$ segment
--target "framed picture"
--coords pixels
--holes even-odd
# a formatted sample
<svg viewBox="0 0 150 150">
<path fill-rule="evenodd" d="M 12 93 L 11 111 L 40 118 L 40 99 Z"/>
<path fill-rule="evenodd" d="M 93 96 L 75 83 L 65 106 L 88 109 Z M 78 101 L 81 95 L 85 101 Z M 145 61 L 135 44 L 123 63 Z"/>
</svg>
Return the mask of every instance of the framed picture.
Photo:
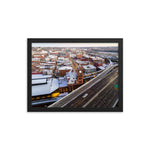
<svg viewBox="0 0 150 150">
<path fill-rule="evenodd" d="M 51 111 L 59 112 L 61 111 L 64 112 L 78 111 L 83 112 L 123 112 L 123 39 L 119 38 L 106 39 L 90 39 L 86 38 L 74 39 L 69 38 L 65 39 L 40 39 L 32 38 L 27 40 L 27 53 L 28 59 L 27 63 L 28 67 L 27 75 L 28 77 L 27 81 L 28 87 L 27 92 L 28 94 L 27 99 L 27 111 L 32 112 L 53 112 Z"/>
</svg>

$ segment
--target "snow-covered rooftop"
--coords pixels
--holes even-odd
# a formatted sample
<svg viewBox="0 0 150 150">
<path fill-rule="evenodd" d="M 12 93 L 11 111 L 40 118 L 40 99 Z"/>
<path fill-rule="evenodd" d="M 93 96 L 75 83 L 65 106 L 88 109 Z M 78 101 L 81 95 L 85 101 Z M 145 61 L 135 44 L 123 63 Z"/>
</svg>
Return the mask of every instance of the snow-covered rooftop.
<svg viewBox="0 0 150 150">
<path fill-rule="evenodd" d="M 106 69 L 102 66 L 98 67 L 98 68 L 102 70 Z"/>
<path fill-rule="evenodd" d="M 59 88 L 58 81 L 57 79 L 52 79 L 54 78 L 50 79 L 51 80 L 47 81 L 47 84 L 37 85 L 32 86 L 32 96 L 42 95 L 47 94 L 49 94 Z"/>
<path fill-rule="evenodd" d="M 87 65 L 83 66 L 83 69 L 96 69 L 96 67 L 92 65 Z"/>
<path fill-rule="evenodd" d="M 90 62 L 86 61 L 83 61 L 77 60 L 75 61 L 79 64 L 88 64 Z"/>
<path fill-rule="evenodd" d="M 63 77 L 59 77 L 59 87 L 66 87 L 68 83 L 67 80 Z"/>
<path fill-rule="evenodd" d="M 71 65 L 71 63 L 64 63 L 64 65 L 69 66 L 67 65 Z"/>
<path fill-rule="evenodd" d="M 63 66 L 58 69 L 60 70 L 72 70 L 72 67 L 68 66 Z"/>
<path fill-rule="evenodd" d="M 89 58 L 91 56 L 84 54 L 83 56 L 87 58 Z"/>
<path fill-rule="evenodd" d="M 77 73 L 73 70 L 70 70 L 70 71 L 66 73 L 66 75 L 69 79 L 68 84 L 74 84 L 77 77 Z"/>
<path fill-rule="evenodd" d="M 47 51 L 43 50 L 42 49 L 42 53 L 49 53 Z"/>
<path fill-rule="evenodd" d="M 70 54 L 70 57 L 76 57 L 76 54 Z"/>
<path fill-rule="evenodd" d="M 42 84 L 46 83 L 46 79 L 36 79 L 32 80 L 32 82 L 33 86 L 35 84 Z"/>
<path fill-rule="evenodd" d="M 93 60 L 99 60 L 103 61 L 103 58 L 98 57 L 94 57 Z"/>
<path fill-rule="evenodd" d="M 48 64 L 55 64 L 57 62 L 50 61 L 48 62 L 46 63 Z"/>
<path fill-rule="evenodd" d="M 32 58 L 32 61 L 40 61 L 41 58 Z"/>
<path fill-rule="evenodd" d="M 58 57 L 54 55 L 50 55 L 48 57 L 52 58 L 56 58 Z"/>
<path fill-rule="evenodd" d="M 52 75 L 48 75 L 38 74 L 32 74 L 32 79 L 38 79 L 42 78 L 40 79 L 45 78 L 50 78 L 51 76 Z"/>
</svg>

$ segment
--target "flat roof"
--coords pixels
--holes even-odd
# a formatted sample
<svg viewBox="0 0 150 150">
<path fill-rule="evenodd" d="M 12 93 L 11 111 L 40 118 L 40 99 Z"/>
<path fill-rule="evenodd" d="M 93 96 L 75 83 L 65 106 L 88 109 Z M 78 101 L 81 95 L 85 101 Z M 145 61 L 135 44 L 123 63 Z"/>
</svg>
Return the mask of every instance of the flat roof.
<svg viewBox="0 0 150 150">
<path fill-rule="evenodd" d="M 32 79 L 41 79 L 53 77 L 51 75 L 47 75 L 39 74 L 32 74 Z"/>
<path fill-rule="evenodd" d="M 98 68 L 102 70 L 106 69 L 102 66 L 98 67 Z"/>
<path fill-rule="evenodd" d="M 60 67 L 59 70 L 71 70 L 73 68 L 69 66 L 62 66 L 64 67 Z"/>
<path fill-rule="evenodd" d="M 89 63 L 89 61 L 85 61 L 77 60 L 75 61 L 80 64 L 85 64 Z"/>
<path fill-rule="evenodd" d="M 92 65 L 84 65 L 83 68 L 86 69 L 96 69 L 96 67 Z"/>
<path fill-rule="evenodd" d="M 32 96 L 35 96 L 48 94 L 52 93 L 54 91 L 59 88 L 58 80 L 56 79 L 52 79 L 54 78 L 50 79 L 51 80 L 47 81 L 47 84 L 37 85 L 32 86 Z"/>
<path fill-rule="evenodd" d="M 35 84 L 42 84 L 46 83 L 46 79 L 35 79 L 33 80 L 32 81 L 32 85 Z"/>
</svg>

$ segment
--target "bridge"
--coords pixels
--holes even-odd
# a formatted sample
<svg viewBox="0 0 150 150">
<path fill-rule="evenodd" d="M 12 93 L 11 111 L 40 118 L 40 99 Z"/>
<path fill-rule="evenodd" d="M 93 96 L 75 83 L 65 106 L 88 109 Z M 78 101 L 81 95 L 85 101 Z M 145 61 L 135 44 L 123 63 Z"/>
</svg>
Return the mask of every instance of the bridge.
<svg viewBox="0 0 150 150">
<path fill-rule="evenodd" d="M 117 84 L 118 84 L 118 65 L 114 65 L 110 64 L 104 71 L 88 82 L 78 88 L 61 99 L 54 103 L 48 106 L 48 108 L 56 107 L 55 108 L 59 107 L 64 108 L 112 108 L 116 107 L 117 104 L 119 100 L 118 99 L 118 90 L 113 87 Z"/>
</svg>

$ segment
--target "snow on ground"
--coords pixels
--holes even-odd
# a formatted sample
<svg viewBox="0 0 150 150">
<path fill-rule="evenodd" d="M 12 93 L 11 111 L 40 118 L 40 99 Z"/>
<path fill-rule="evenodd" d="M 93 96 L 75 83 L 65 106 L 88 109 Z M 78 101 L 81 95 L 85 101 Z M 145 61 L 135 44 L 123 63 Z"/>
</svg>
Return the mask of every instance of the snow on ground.
<svg viewBox="0 0 150 150">
<path fill-rule="evenodd" d="M 48 94 L 54 91 L 59 88 L 58 79 L 52 78 L 51 79 L 47 81 L 47 84 L 37 85 L 32 86 L 32 96 L 41 95 Z"/>
</svg>

